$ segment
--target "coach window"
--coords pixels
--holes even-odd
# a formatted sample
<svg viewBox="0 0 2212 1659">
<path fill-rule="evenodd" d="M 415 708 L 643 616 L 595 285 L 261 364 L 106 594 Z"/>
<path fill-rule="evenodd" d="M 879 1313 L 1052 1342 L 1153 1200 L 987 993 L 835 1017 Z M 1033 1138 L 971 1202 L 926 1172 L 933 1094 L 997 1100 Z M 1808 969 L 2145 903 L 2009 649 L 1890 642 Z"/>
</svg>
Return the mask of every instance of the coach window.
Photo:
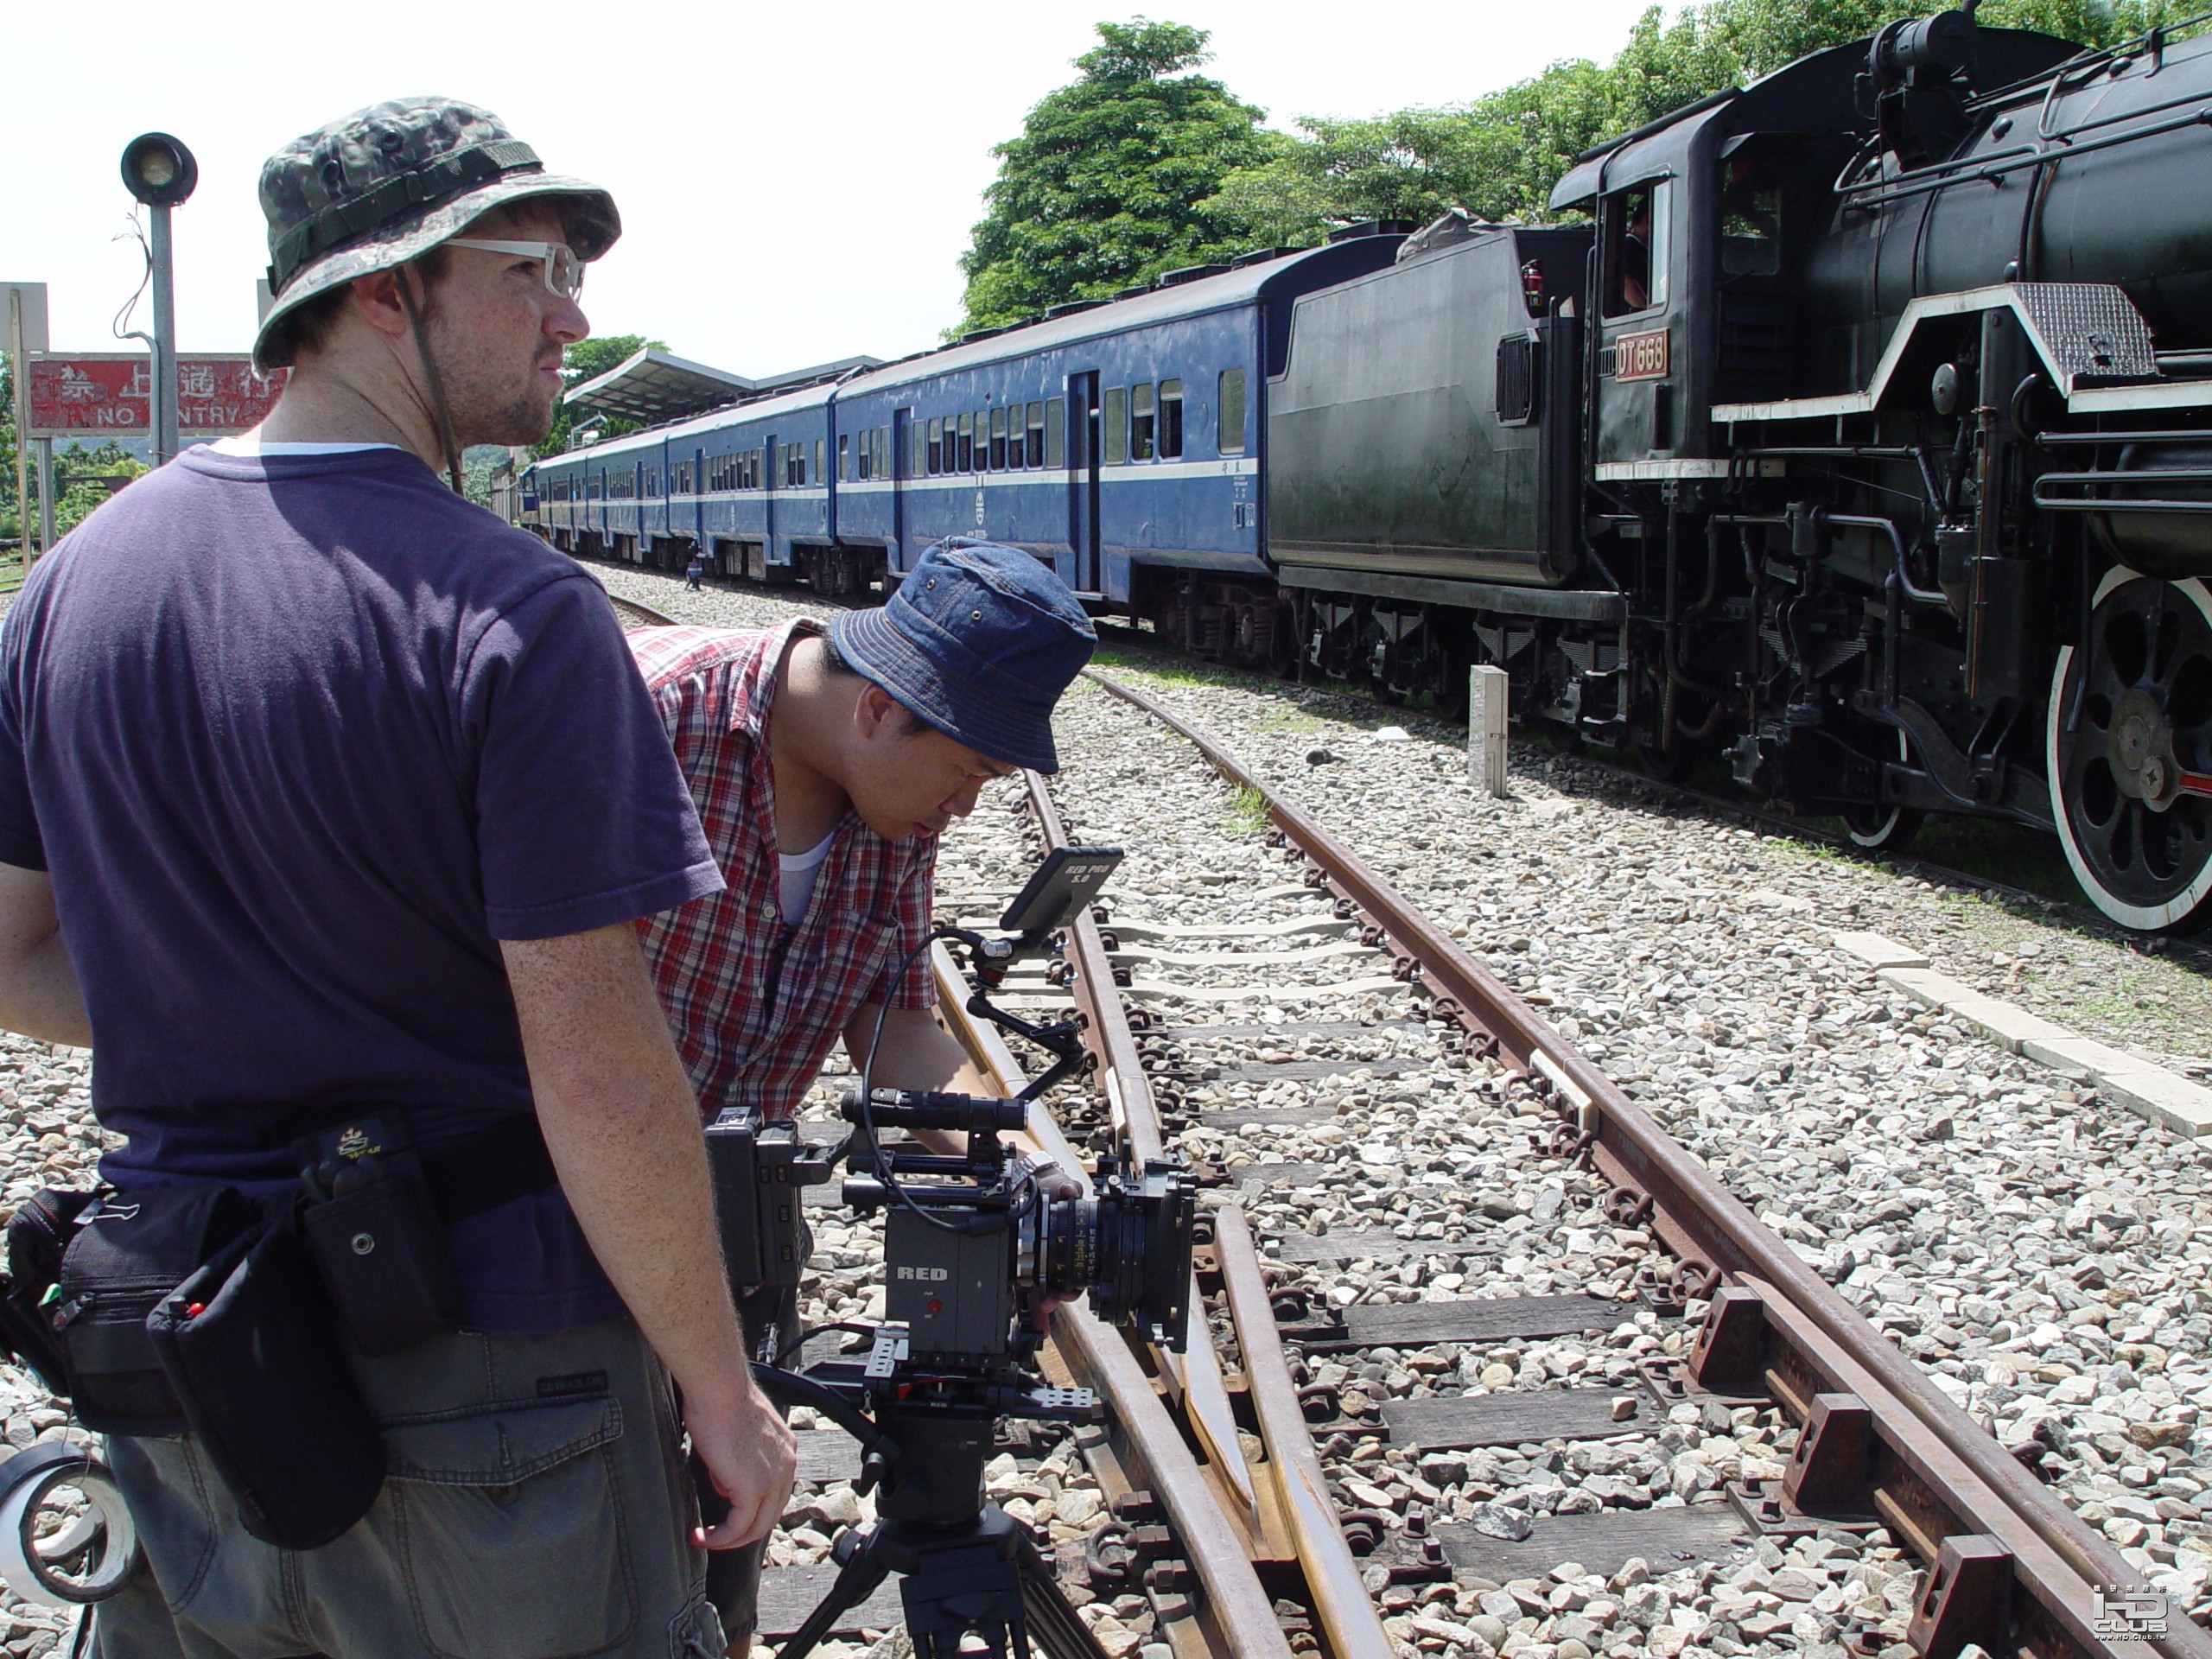
<svg viewBox="0 0 2212 1659">
<path fill-rule="evenodd" d="M 1154 389 L 1150 383 L 1141 383 L 1132 387 L 1130 397 L 1130 460 L 1147 461 L 1155 457 L 1155 415 Z"/>
<path fill-rule="evenodd" d="M 1065 403 L 1061 397 L 1054 397 L 1045 403 L 1045 463 L 1047 467 L 1058 468 L 1065 466 Z"/>
<path fill-rule="evenodd" d="M 850 434 L 841 434 L 838 442 L 838 460 L 837 476 L 840 482 L 851 481 Z"/>
<path fill-rule="evenodd" d="M 1668 181 L 1661 180 L 1631 187 L 1605 197 L 1602 216 L 1606 253 L 1605 315 L 1618 315 L 1665 304 L 1667 297 L 1671 235 L 1669 211 L 1671 192 Z"/>
<path fill-rule="evenodd" d="M 824 462 L 825 440 L 818 438 L 813 442 L 812 467 L 809 476 L 812 481 L 822 482 L 827 479 Z"/>
<path fill-rule="evenodd" d="M 1126 387 L 1106 388 L 1103 395 L 1102 416 L 1103 461 L 1109 464 L 1122 463 L 1128 459 L 1128 392 Z"/>
<path fill-rule="evenodd" d="M 991 438 L 989 467 L 992 471 L 1007 470 L 1009 462 L 1007 411 L 1004 406 L 992 409 L 990 424 Z"/>
<path fill-rule="evenodd" d="M 1045 466 L 1045 425 L 1044 405 L 1042 402 L 1033 401 L 1027 404 L 1026 423 L 1027 432 L 1027 446 L 1028 465 L 1033 468 Z"/>
<path fill-rule="evenodd" d="M 1218 453 L 1225 456 L 1243 454 L 1245 450 L 1246 372 L 1241 366 L 1223 371 L 1218 378 L 1217 422 Z"/>
<path fill-rule="evenodd" d="M 1159 390 L 1158 453 L 1162 459 L 1179 458 L 1183 453 L 1184 406 L 1182 382 L 1178 378 L 1160 381 Z"/>
<path fill-rule="evenodd" d="M 1016 403 L 1008 406 L 1007 464 L 1009 470 L 1022 470 L 1028 465 L 1027 437 L 1022 404 Z"/>
<path fill-rule="evenodd" d="M 925 459 L 926 475 L 938 475 L 943 469 L 944 423 L 942 419 L 933 417 L 927 422 L 925 429 L 926 442 Z"/>
<path fill-rule="evenodd" d="M 956 442 L 953 428 L 948 428 L 948 440 L 954 450 L 949 459 L 953 464 L 949 469 L 962 474 L 972 471 L 974 463 L 973 413 L 963 413 L 957 417 Z"/>
<path fill-rule="evenodd" d="M 974 413 L 973 420 L 975 437 L 974 470 L 979 473 L 990 471 L 989 412 L 988 409 L 978 409 Z"/>
</svg>

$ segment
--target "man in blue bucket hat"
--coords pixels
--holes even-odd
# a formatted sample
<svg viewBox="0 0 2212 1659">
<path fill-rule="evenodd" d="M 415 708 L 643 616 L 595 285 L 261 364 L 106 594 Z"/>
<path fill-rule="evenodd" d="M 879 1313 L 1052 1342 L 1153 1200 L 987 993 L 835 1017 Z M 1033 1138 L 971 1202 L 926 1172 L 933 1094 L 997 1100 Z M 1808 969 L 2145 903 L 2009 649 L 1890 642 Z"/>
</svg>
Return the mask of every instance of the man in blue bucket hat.
<svg viewBox="0 0 2212 1659">
<path fill-rule="evenodd" d="M 877 1086 L 990 1092 L 958 1045 L 936 1023 L 927 939 L 938 834 L 972 810 L 985 784 L 1022 769 L 1058 770 L 1050 715 L 1096 646 L 1095 631 L 1071 593 L 1033 555 L 999 544 L 949 542 L 929 549 L 884 607 L 840 613 L 828 628 L 803 619 L 758 632 L 678 626 L 633 632 L 631 646 L 660 710 L 726 887 L 643 924 L 646 958 L 705 1121 L 732 1107 L 788 1120 L 841 1035 L 857 1068 L 869 1058 Z M 757 1545 L 711 1556 L 707 1584 L 734 1655 L 747 1650 L 761 1554 Z M 797 1329 L 797 1294 L 736 1287 L 748 1341 L 779 1344 Z"/>
</svg>

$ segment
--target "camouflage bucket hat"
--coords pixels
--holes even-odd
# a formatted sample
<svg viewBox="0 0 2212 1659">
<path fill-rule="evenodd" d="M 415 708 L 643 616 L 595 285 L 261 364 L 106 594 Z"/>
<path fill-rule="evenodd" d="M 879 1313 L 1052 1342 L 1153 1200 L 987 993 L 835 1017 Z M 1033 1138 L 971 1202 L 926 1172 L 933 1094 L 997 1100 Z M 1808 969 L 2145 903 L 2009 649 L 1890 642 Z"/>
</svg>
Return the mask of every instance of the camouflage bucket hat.
<svg viewBox="0 0 2212 1659">
<path fill-rule="evenodd" d="M 607 191 L 578 179 L 547 174 L 532 148 L 515 138 L 495 115 L 450 98 L 386 100 L 295 140 L 264 163 L 258 192 L 270 231 L 269 284 L 276 300 L 256 336 L 254 367 L 263 371 L 291 362 L 289 315 L 311 299 L 351 280 L 415 259 L 494 207 L 528 198 L 558 197 L 569 245 L 587 263 L 603 255 L 621 233 L 619 214 Z"/>
</svg>

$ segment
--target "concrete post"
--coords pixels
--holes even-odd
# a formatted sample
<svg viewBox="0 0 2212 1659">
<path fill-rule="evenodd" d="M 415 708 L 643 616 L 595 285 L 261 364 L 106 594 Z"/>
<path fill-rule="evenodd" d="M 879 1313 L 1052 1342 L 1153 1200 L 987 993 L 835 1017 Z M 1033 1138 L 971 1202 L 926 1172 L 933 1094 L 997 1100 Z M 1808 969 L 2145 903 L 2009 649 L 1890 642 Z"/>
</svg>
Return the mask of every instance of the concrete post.
<svg viewBox="0 0 2212 1659">
<path fill-rule="evenodd" d="M 1468 761 L 1471 783 L 1491 796 L 1502 798 L 1507 794 L 1507 749 L 1508 675 L 1504 668 L 1479 664 L 1470 669 Z"/>
</svg>

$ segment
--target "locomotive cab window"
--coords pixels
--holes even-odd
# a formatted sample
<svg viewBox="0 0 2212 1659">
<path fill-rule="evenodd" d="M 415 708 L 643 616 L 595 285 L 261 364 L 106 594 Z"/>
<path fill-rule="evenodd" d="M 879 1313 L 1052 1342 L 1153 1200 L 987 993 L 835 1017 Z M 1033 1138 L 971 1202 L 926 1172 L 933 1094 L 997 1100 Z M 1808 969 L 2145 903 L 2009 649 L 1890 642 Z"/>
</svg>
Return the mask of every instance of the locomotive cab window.
<svg viewBox="0 0 2212 1659">
<path fill-rule="evenodd" d="M 1183 452 L 1184 407 L 1182 381 L 1175 378 L 1163 380 L 1159 384 L 1158 400 L 1157 452 L 1161 459 L 1179 458 Z"/>
<path fill-rule="evenodd" d="M 1645 182 L 1605 197 L 1601 214 L 1605 250 L 1605 315 L 1612 317 L 1665 304 L 1671 248 L 1671 185 L 1664 180 Z"/>
<path fill-rule="evenodd" d="M 1777 275 L 1781 271 L 1781 187 L 1751 157 L 1739 156 L 1723 162 L 1724 186 L 1721 204 L 1721 264 L 1724 276 Z"/>
<path fill-rule="evenodd" d="M 1217 451 L 1224 456 L 1242 454 L 1245 449 L 1246 399 L 1246 373 L 1242 366 L 1222 371 L 1217 381 Z"/>
</svg>

